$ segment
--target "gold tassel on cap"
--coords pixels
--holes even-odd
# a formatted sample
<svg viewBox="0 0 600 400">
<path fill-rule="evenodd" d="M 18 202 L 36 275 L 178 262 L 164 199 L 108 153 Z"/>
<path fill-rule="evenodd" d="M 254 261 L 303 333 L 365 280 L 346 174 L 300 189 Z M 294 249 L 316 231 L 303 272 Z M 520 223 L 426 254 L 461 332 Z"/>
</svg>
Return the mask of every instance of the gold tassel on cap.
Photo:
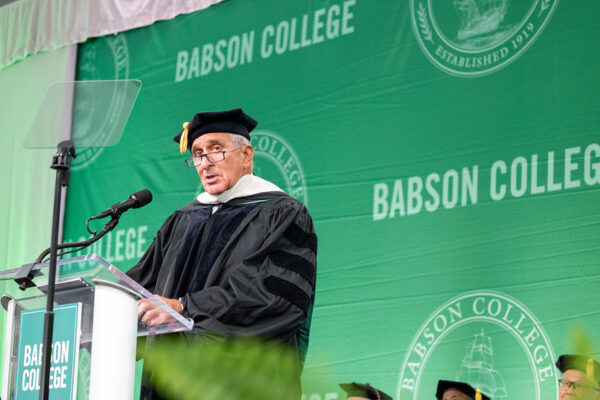
<svg viewBox="0 0 600 400">
<path fill-rule="evenodd" d="M 180 151 L 182 154 L 186 152 L 188 145 L 188 136 L 189 122 L 184 122 L 183 125 L 183 131 L 180 140 Z"/>
<path fill-rule="evenodd" d="M 476 389 L 475 400 L 482 400 L 482 398 L 481 391 L 478 389 Z"/>
<path fill-rule="evenodd" d="M 586 378 L 591 381 L 592 381 L 596 380 L 594 378 L 594 359 L 590 358 L 587 360 L 586 371 Z"/>
</svg>

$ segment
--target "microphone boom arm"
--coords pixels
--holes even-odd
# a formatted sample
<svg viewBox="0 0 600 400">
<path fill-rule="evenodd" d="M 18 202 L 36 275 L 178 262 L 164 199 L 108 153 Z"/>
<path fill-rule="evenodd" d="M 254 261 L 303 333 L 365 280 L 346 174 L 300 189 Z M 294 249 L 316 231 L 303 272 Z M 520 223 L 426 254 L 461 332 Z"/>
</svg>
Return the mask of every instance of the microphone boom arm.
<svg viewBox="0 0 600 400">
<path fill-rule="evenodd" d="M 98 233 L 94 232 L 94 236 L 87 240 L 79 242 L 75 242 L 63 243 L 57 245 L 57 249 L 61 249 L 79 247 L 85 248 L 97 241 L 101 239 L 105 234 L 112 230 L 117 226 L 119 220 L 119 216 L 111 218 L 106 224 L 102 230 Z M 38 264 L 42 262 L 45 257 L 50 253 L 50 247 L 41 253 L 36 260 L 34 264 Z"/>
<path fill-rule="evenodd" d="M 117 224 L 122 213 L 123 213 L 131 208 L 139 208 L 144 206 L 152 201 L 152 195 L 150 191 L 146 189 L 144 189 L 130 195 L 125 201 L 116 204 L 95 216 L 88 219 L 86 223 L 86 227 L 89 233 L 93 235 L 90 239 L 84 241 L 58 244 L 56 244 L 57 250 L 61 249 L 79 247 L 84 248 L 99 240 L 107 233 L 116 227 Z M 89 227 L 89 223 L 91 220 L 104 218 L 110 216 L 111 220 L 107 222 L 103 229 L 96 235 L 97 231 L 92 232 Z M 34 264 L 39 264 L 51 252 L 51 248 L 48 248 L 38 256 Z"/>
</svg>

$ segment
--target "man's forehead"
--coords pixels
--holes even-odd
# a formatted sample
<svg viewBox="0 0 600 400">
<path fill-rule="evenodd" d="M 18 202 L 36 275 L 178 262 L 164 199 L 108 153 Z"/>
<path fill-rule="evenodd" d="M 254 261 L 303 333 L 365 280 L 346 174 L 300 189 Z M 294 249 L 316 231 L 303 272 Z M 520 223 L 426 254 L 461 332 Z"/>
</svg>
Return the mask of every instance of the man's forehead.
<svg viewBox="0 0 600 400">
<path fill-rule="evenodd" d="M 227 144 L 231 144 L 232 142 L 228 133 L 217 132 L 219 133 L 211 133 L 205 134 L 195 139 L 192 145 L 192 149 L 201 148 L 207 147 L 216 144 L 220 144 L 222 145 Z"/>
<path fill-rule="evenodd" d="M 584 372 L 574 369 L 568 369 L 563 373 L 563 377 L 567 377 L 571 379 L 585 380 L 586 376 Z"/>
</svg>

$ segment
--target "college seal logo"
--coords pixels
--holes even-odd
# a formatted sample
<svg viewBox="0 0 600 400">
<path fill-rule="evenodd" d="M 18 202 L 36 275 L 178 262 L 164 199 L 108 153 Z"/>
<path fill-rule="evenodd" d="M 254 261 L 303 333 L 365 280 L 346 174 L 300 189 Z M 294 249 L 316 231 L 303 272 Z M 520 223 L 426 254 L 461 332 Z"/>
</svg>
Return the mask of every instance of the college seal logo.
<svg viewBox="0 0 600 400">
<path fill-rule="evenodd" d="M 475 291 L 460 295 L 446 302 L 428 317 L 412 341 L 402 364 L 397 386 L 397 398 L 403 400 L 433 398 L 439 379 L 467 382 L 495 400 L 506 399 L 528 399 L 537 400 L 556 399 L 558 394 L 558 378 L 554 364 L 556 357 L 548 336 L 533 314 L 523 304 L 503 293 L 492 291 Z"/>
<path fill-rule="evenodd" d="M 71 161 L 71 170 L 83 169 L 92 163 L 102 152 L 107 140 L 112 136 L 104 133 L 110 132 L 118 122 L 122 106 L 127 96 L 127 91 L 121 87 L 115 86 L 110 99 L 110 103 L 107 110 L 105 103 L 108 99 L 99 99 L 99 92 L 84 89 L 80 91 L 81 95 L 75 101 L 73 112 L 72 137 L 76 147 L 78 143 L 78 137 L 94 137 L 93 146 L 77 148 L 77 157 Z M 129 56 L 127 43 L 123 34 L 95 39 L 83 45 L 78 59 L 77 81 L 120 80 L 127 79 L 129 75 Z"/>
<path fill-rule="evenodd" d="M 251 143 L 255 151 L 254 162 L 254 174 L 275 184 L 287 193 L 308 206 L 308 197 L 305 177 L 302 166 L 298 157 L 290 144 L 279 135 L 274 132 L 265 130 L 257 130 L 252 132 L 252 136 Z"/>
<path fill-rule="evenodd" d="M 539 36 L 555 10 L 559 0 L 410 0 L 413 29 L 420 47 L 435 66 L 450 74 L 466 77 L 480 76 L 499 70 L 518 58 Z"/>
</svg>

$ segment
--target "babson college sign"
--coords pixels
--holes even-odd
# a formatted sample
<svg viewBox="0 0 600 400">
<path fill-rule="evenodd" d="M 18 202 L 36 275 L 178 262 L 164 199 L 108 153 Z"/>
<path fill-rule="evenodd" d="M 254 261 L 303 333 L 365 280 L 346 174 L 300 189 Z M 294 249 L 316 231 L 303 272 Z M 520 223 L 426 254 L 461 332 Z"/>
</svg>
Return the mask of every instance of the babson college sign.
<svg viewBox="0 0 600 400">
<path fill-rule="evenodd" d="M 63 305 L 54 307 L 55 315 L 51 358 L 51 367 L 49 377 L 50 399 L 71 400 L 76 398 L 77 388 L 76 389 L 80 332 L 80 319 L 81 307 L 79 303 Z M 24 310 L 20 317 L 17 369 L 15 392 L 14 400 L 38 400 L 40 391 L 43 342 L 44 309 Z"/>
<path fill-rule="evenodd" d="M 556 399 L 558 392 L 556 370 L 554 366 L 555 355 L 547 334 L 534 315 L 519 301 L 503 293 L 492 291 L 477 291 L 462 294 L 444 303 L 427 318 L 414 337 L 400 368 L 396 397 L 403 400 L 428 398 L 440 379 L 468 382 L 495 400 L 507 399 L 526 399 L 537 400 Z"/>
<path fill-rule="evenodd" d="M 254 169 L 256 174 L 276 184 L 287 193 L 308 206 L 308 198 L 305 175 L 299 158 L 294 150 L 288 142 L 280 135 L 272 131 L 262 130 L 255 130 L 252 135 L 252 145 L 255 150 L 255 162 Z"/>
<path fill-rule="evenodd" d="M 450 74 L 466 77 L 480 76 L 494 72 L 513 62 L 531 46 L 542 32 L 558 3 L 558 0 L 497 0 L 479 1 L 457 0 L 453 1 L 441 0 L 411 0 L 411 13 L 414 32 L 418 42 L 424 53 L 435 66 Z"/>
</svg>

